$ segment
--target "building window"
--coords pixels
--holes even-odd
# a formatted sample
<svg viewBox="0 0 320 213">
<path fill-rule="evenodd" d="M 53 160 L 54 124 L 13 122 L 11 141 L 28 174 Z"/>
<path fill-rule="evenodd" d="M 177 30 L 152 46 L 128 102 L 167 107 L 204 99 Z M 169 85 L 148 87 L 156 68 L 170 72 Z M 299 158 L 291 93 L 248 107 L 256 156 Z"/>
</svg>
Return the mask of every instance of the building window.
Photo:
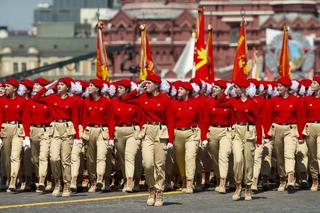
<svg viewBox="0 0 320 213">
<path fill-rule="evenodd" d="M 13 65 L 13 72 L 15 73 L 19 72 L 19 67 L 18 63 L 14 62 Z"/>
<path fill-rule="evenodd" d="M 96 71 L 96 63 L 95 62 L 91 62 L 91 73 L 95 73 Z"/>
<path fill-rule="evenodd" d="M 21 71 L 26 71 L 27 69 L 27 65 L 24 61 L 22 64 L 21 62 Z"/>
<path fill-rule="evenodd" d="M 74 68 L 76 73 L 80 73 L 80 63 L 78 62 L 74 64 Z"/>
<path fill-rule="evenodd" d="M 232 27 L 230 30 L 230 39 L 231 43 L 237 43 L 239 38 L 239 27 Z"/>
</svg>

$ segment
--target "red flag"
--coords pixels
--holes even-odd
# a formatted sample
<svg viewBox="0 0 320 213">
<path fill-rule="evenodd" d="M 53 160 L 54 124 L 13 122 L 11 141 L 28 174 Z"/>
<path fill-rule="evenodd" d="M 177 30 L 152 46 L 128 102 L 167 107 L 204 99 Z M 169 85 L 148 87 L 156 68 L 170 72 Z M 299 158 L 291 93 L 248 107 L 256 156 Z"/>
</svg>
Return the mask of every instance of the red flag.
<svg viewBox="0 0 320 213">
<path fill-rule="evenodd" d="M 288 29 L 286 25 L 284 28 L 283 40 L 282 43 L 282 47 L 280 56 L 279 69 L 279 78 L 284 77 L 289 77 L 290 79 L 291 74 L 289 62 L 288 47 Z"/>
<path fill-rule="evenodd" d="M 204 20 L 203 7 L 199 7 L 198 12 L 199 18 L 198 23 L 198 37 L 195 46 L 194 56 L 195 72 L 195 77 L 204 80 L 208 80 L 209 78 L 206 49 L 205 43 Z"/>
<path fill-rule="evenodd" d="M 245 25 L 244 18 L 241 23 L 241 25 L 238 43 L 237 45 L 236 56 L 234 62 L 234 66 L 232 76 L 232 81 L 234 81 L 242 79 L 246 79 L 249 72 L 249 69 L 247 65 L 247 50 L 245 32 Z"/>
<path fill-rule="evenodd" d="M 209 79 L 210 81 L 214 81 L 214 60 L 213 43 L 213 32 L 212 27 L 210 24 L 208 27 L 208 33 L 207 50 L 208 65 Z"/>
<path fill-rule="evenodd" d="M 145 25 L 141 25 L 140 27 L 141 31 L 141 40 L 140 59 L 140 80 L 145 80 L 149 74 L 154 73 L 154 65 L 153 61 L 150 47 L 147 34 Z"/>
<path fill-rule="evenodd" d="M 103 33 L 102 31 L 103 27 L 103 23 L 99 21 L 97 25 L 97 37 L 96 50 L 97 54 L 96 69 L 96 76 L 98 79 L 105 80 L 109 81 L 109 77 L 108 62 L 106 50 L 104 44 Z"/>
</svg>

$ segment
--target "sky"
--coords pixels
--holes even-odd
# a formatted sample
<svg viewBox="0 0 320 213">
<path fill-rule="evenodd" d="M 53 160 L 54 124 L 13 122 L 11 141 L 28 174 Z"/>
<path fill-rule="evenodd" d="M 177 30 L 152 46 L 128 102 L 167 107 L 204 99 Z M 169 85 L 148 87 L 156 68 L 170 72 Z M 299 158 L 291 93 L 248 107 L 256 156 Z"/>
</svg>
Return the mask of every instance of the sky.
<svg viewBox="0 0 320 213">
<path fill-rule="evenodd" d="M 33 21 L 33 12 L 36 7 L 37 9 L 37 4 L 40 3 L 52 3 L 53 0 L 0 0 L 0 26 L 8 26 L 10 31 L 11 30 L 24 30 L 31 31 L 31 29 Z"/>
</svg>

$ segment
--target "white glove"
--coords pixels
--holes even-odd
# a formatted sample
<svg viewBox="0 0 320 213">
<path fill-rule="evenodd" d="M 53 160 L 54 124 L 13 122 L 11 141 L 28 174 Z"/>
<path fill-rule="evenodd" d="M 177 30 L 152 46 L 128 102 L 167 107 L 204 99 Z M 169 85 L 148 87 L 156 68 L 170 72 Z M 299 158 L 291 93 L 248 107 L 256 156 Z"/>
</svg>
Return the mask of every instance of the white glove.
<svg viewBox="0 0 320 213">
<path fill-rule="evenodd" d="M 270 139 L 263 139 L 263 144 L 266 144 L 270 142 Z"/>
<path fill-rule="evenodd" d="M 72 144 L 77 145 L 82 145 L 82 141 L 79 139 L 74 139 L 74 143 Z"/>
<path fill-rule="evenodd" d="M 108 140 L 108 145 L 113 147 L 114 145 L 114 140 Z"/>
<path fill-rule="evenodd" d="M 29 137 L 25 137 L 25 139 L 23 141 L 23 145 L 24 149 L 27 149 L 31 147 L 30 141 Z"/>
<path fill-rule="evenodd" d="M 208 142 L 209 141 L 205 140 L 201 142 L 201 146 L 202 148 L 206 148 L 208 143 Z"/>
<path fill-rule="evenodd" d="M 58 82 L 58 80 L 57 80 L 55 81 L 54 81 L 51 83 L 45 86 L 46 89 L 48 90 L 53 88 Z"/>
<path fill-rule="evenodd" d="M 233 88 L 233 84 L 231 83 L 227 83 L 227 87 L 224 92 L 227 96 Z"/>
<path fill-rule="evenodd" d="M 144 82 L 140 83 L 137 89 L 140 93 L 141 93 L 145 91 L 145 87 L 147 83 L 147 81 L 142 81 Z"/>
<path fill-rule="evenodd" d="M 302 141 L 300 138 L 298 141 L 299 144 L 303 144 L 304 142 L 303 138 Z"/>
<path fill-rule="evenodd" d="M 169 150 L 171 150 L 173 148 L 173 144 L 171 143 L 167 143 L 166 149 Z"/>
<path fill-rule="evenodd" d="M 0 151 L 2 147 L 3 146 L 3 142 L 1 138 L 0 139 Z"/>
</svg>

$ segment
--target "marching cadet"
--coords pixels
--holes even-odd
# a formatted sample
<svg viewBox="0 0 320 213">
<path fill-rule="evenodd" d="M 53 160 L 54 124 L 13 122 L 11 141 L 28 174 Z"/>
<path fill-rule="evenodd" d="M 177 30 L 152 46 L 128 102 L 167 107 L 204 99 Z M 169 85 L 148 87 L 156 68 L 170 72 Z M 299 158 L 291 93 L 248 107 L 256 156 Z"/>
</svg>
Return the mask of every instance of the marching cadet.
<svg viewBox="0 0 320 213">
<path fill-rule="evenodd" d="M 229 157 L 231 153 L 232 147 L 232 125 L 234 124 L 234 120 L 233 111 L 229 108 L 218 107 L 218 103 L 219 99 L 224 92 L 227 87 L 227 82 L 223 80 L 218 80 L 214 82 L 213 91 L 213 98 L 208 99 L 204 109 L 205 110 L 206 128 L 208 130 L 208 150 L 212 164 L 213 170 L 216 177 L 219 178 L 219 186 L 215 188 L 217 192 L 222 193 L 226 193 L 225 185 L 228 172 L 229 162 Z"/>
<path fill-rule="evenodd" d="M 234 173 L 236 185 L 236 190 L 231 198 L 236 201 L 240 200 L 241 194 L 242 185 L 242 181 L 244 181 L 245 187 L 245 200 L 252 200 L 252 195 L 251 188 L 253 176 L 254 156 L 255 146 L 261 145 L 262 131 L 261 126 L 261 122 L 258 109 L 257 103 L 251 98 L 246 94 L 246 90 L 251 84 L 245 79 L 239 79 L 236 83 L 235 87 L 236 89 L 236 93 L 239 98 L 234 98 L 226 99 L 226 94 L 228 94 L 230 88 L 229 87 L 221 97 L 221 100 L 227 101 L 220 106 L 226 106 L 234 110 L 235 121 L 233 142 L 232 147 L 232 151 L 234 159 Z"/>
<path fill-rule="evenodd" d="M 52 128 L 50 124 L 52 121 L 52 117 L 49 108 L 47 104 L 41 103 L 36 102 L 28 98 L 26 106 L 23 113 L 23 118 L 26 122 L 25 129 L 25 135 L 24 144 L 31 144 L 31 157 L 32 163 L 34 167 L 36 176 L 39 180 L 37 188 L 37 192 L 44 192 L 45 188 L 45 181 L 47 176 L 48 170 L 48 166 L 49 152 L 51 137 L 48 135 L 52 132 Z M 34 95 L 50 82 L 43 78 L 38 78 L 34 80 L 33 89 L 31 95 L 32 96 Z M 52 89 L 45 94 L 47 96 L 53 93 Z M 49 177 L 47 181 L 51 181 Z"/>
<path fill-rule="evenodd" d="M 283 77 L 278 80 L 278 86 L 277 88 L 279 96 L 271 98 L 268 105 L 265 110 L 267 119 L 271 119 L 268 122 L 270 131 L 266 137 L 266 141 L 270 136 L 274 143 L 274 150 L 276 155 L 278 174 L 280 177 L 280 184 L 277 191 L 284 191 L 286 187 L 286 176 L 288 176 L 287 193 L 294 193 L 295 178 L 295 174 L 296 156 L 305 155 L 308 151 L 306 143 L 304 142 L 302 133 L 304 126 L 304 119 L 302 103 L 296 96 L 289 94 L 289 89 L 292 84 L 291 80 L 287 77 Z M 302 163 L 307 167 L 308 158 L 304 158 Z"/>
<path fill-rule="evenodd" d="M 300 189 L 306 189 L 309 187 L 308 184 L 308 178 L 307 167 L 305 166 L 305 162 L 309 160 L 305 158 L 308 158 L 307 154 L 308 154 L 307 150 L 304 151 L 306 152 L 299 152 L 299 155 L 296 155 L 296 159 L 297 157 L 295 168 L 296 168 L 295 175 L 295 181 L 300 187 Z M 302 101 L 303 97 L 299 95 L 299 91 L 301 87 L 300 82 L 301 81 L 293 80 L 290 82 L 292 83 L 290 87 L 289 93 L 296 97 Z"/>
<path fill-rule="evenodd" d="M 90 187 L 89 192 L 100 191 L 103 187 L 104 183 L 103 182 L 105 174 L 106 178 L 104 189 L 110 192 L 111 176 L 111 163 L 112 151 L 114 144 L 114 130 L 113 107 L 112 101 L 108 98 L 101 96 L 100 91 L 103 87 L 102 81 L 98 80 L 91 80 L 88 89 L 89 97 L 84 100 L 82 109 L 83 119 L 82 124 L 84 131 L 81 138 L 87 143 L 87 165 L 90 183 Z M 72 177 L 72 188 L 75 192 L 77 177 Z"/>
<path fill-rule="evenodd" d="M 318 191 L 318 184 L 319 186 L 318 179 L 319 172 L 320 154 L 320 145 L 319 141 L 320 135 L 320 83 L 320 77 L 316 76 L 312 82 L 311 87 L 314 95 L 310 96 L 304 97 L 303 105 L 303 109 L 305 109 L 306 120 L 306 124 L 303 133 L 305 137 L 308 148 L 309 160 L 309 170 L 312 178 L 312 182 L 311 191 Z"/>
<path fill-rule="evenodd" d="M 211 167 L 209 162 L 209 158 L 210 158 L 207 151 L 203 148 L 198 150 L 197 158 L 196 173 L 195 181 L 196 185 L 195 187 L 196 191 L 198 191 L 202 190 L 202 179 L 204 179 L 205 184 L 203 185 L 208 186 L 209 186 L 210 182 L 210 175 Z M 206 83 L 198 78 L 193 78 L 188 82 L 190 82 L 193 88 L 192 94 L 192 98 L 196 101 L 197 101 L 200 106 L 203 107 L 208 97 L 205 96 L 206 87 Z"/>
<path fill-rule="evenodd" d="M 16 186 L 17 176 L 20 168 L 21 158 L 21 153 L 23 146 L 23 139 L 25 135 L 22 120 L 23 122 L 23 110 L 26 103 L 26 99 L 22 97 L 18 96 L 17 91 L 19 84 L 17 80 L 13 78 L 8 78 L 5 83 L 5 89 L 6 97 L 1 100 L 0 118 L 1 132 L 0 147 L 2 147 L 1 154 L 1 163 L 2 173 L 2 187 L 3 189 L 7 187 L 7 181 L 10 177 L 10 182 L 8 191 L 16 191 Z"/>
<path fill-rule="evenodd" d="M 251 188 L 254 192 L 258 191 L 258 181 L 261 172 L 262 180 L 262 185 L 264 190 L 268 190 L 269 186 L 269 179 L 271 172 L 271 166 L 272 166 L 271 162 L 273 146 L 273 144 L 270 140 L 266 143 L 264 143 L 260 146 L 256 148 L 254 158 L 253 181 Z M 261 81 L 256 84 L 258 88 L 258 94 L 252 97 L 258 104 L 262 127 L 264 137 L 269 131 L 266 121 L 268 120 L 264 117 L 265 115 L 264 110 L 267 103 L 270 99 L 267 91 L 268 89 L 268 85 L 265 81 Z"/>
<path fill-rule="evenodd" d="M 166 149 L 170 149 L 173 147 L 172 143 L 165 144 L 168 138 L 168 133 L 166 124 L 169 113 L 170 113 L 169 108 L 171 100 L 167 95 L 160 93 L 159 89 L 161 82 L 160 77 L 155 74 L 149 74 L 146 81 L 142 82 L 138 88 L 138 90 L 135 90 L 123 97 L 126 102 L 136 104 L 140 106 L 146 121 L 138 135 L 137 139 L 142 139 L 142 152 L 143 164 L 145 172 L 146 180 L 149 190 L 149 195 L 147 201 L 147 206 L 163 206 L 163 194 L 165 179 L 165 171 Z"/>
<path fill-rule="evenodd" d="M 141 157 L 139 162 L 138 156 L 141 151 L 141 140 L 137 140 L 135 137 L 135 133 L 140 130 L 140 128 L 144 123 L 142 113 L 140 107 L 132 104 L 125 103 L 122 99 L 125 95 L 129 93 L 131 89 L 131 87 L 134 88 L 134 84 L 128 80 L 122 80 L 118 81 L 118 85 L 117 92 L 118 98 L 113 101 L 114 106 L 114 110 L 113 114 L 116 124 L 115 132 L 117 140 L 115 144 L 119 161 L 120 161 L 121 170 L 123 175 L 126 179 L 125 185 L 123 189 L 124 192 L 133 192 L 134 186 L 137 190 L 139 187 L 139 183 L 141 175 L 142 164 Z"/>
<path fill-rule="evenodd" d="M 84 158 L 84 151 L 86 147 L 85 144 L 81 143 L 74 143 L 72 147 L 71 158 L 71 179 L 70 190 L 74 193 L 77 189 L 77 184 L 81 185 L 84 189 L 88 187 L 88 183 L 87 179 L 84 179 L 83 174 L 85 165 Z M 83 113 L 82 115 L 83 98 L 88 94 L 84 94 L 88 85 L 88 83 L 87 82 L 78 80 L 79 81 L 72 82 L 71 85 L 71 92 L 70 96 L 74 97 L 76 101 L 78 106 L 79 116 L 79 137 L 82 138 L 83 129 L 82 124 Z M 89 191 L 92 191 L 95 187 L 94 185 Z M 76 182 L 75 186 L 74 182 Z"/>
<path fill-rule="evenodd" d="M 32 156 L 30 147 L 25 147 L 25 148 L 22 153 L 22 160 L 21 164 L 22 166 L 20 169 L 20 173 L 19 171 L 21 177 L 19 180 L 21 181 L 21 185 L 19 191 L 27 191 L 27 192 L 31 191 L 31 180 L 32 176 L 34 173 L 34 166 L 31 158 Z M 25 98 L 28 101 L 31 95 L 31 92 L 33 88 L 34 82 L 28 79 L 23 79 L 20 83 L 17 92 L 18 95 Z M 28 140 L 27 143 L 29 142 Z"/>
<path fill-rule="evenodd" d="M 175 187 L 180 188 L 178 185 L 179 180 L 178 175 L 176 162 L 175 158 L 175 153 L 174 149 L 168 149 L 166 154 L 166 158 L 165 167 L 166 171 L 165 172 L 166 176 L 165 191 L 170 191 L 174 190 Z M 173 83 L 170 83 L 170 82 L 166 80 L 162 80 L 162 82 L 160 86 L 160 92 L 169 96 L 170 98 L 175 99 L 176 94 L 177 90 L 174 85 L 177 81 Z"/>
<path fill-rule="evenodd" d="M 61 196 L 61 173 L 63 176 L 63 183 L 64 183 L 62 196 L 70 196 L 71 168 L 71 151 L 73 143 L 80 144 L 82 140 L 79 140 L 78 117 L 78 107 L 77 102 L 74 97 L 70 96 L 68 92 L 71 88 L 72 79 L 68 78 L 60 78 L 59 80 L 49 84 L 42 89 L 35 95 L 31 98 L 35 101 L 47 104 L 53 119 L 52 126 L 52 131 L 50 134 L 52 138 L 50 149 L 50 157 L 52 173 L 54 178 L 55 187 L 52 193 L 53 196 Z M 57 84 L 57 94 L 53 94 L 48 96 L 41 96 L 50 89 L 51 89 Z"/>
<path fill-rule="evenodd" d="M 170 139 L 169 143 L 173 143 L 176 156 L 176 160 L 178 168 L 183 180 L 186 179 L 186 189 L 184 189 L 186 193 L 193 193 L 193 186 L 196 167 L 196 159 L 198 148 L 201 142 L 202 141 L 206 141 L 206 133 L 204 129 L 204 120 L 202 110 L 200 105 L 194 99 L 190 99 L 190 96 L 193 89 L 189 82 L 180 82 L 178 90 L 178 98 L 176 101 L 172 101 L 170 109 L 170 115 L 168 120 L 169 132 Z"/>
</svg>

